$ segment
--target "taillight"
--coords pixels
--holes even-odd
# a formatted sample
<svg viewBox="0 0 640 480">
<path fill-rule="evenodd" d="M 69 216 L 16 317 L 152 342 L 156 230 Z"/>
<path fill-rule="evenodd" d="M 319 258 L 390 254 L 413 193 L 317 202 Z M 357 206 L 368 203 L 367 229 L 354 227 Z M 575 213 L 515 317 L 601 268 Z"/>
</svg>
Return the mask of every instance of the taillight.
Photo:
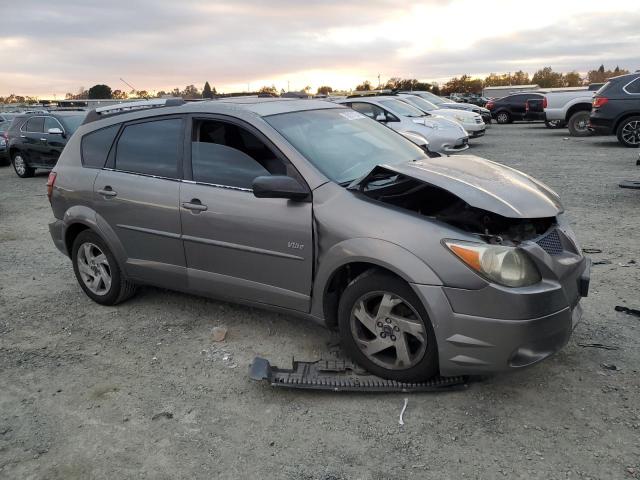
<svg viewBox="0 0 640 480">
<path fill-rule="evenodd" d="M 527 113 L 530 109 L 529 101 L 527 100 L 525 103 L 525 111 L 527 111 Z"/>
<path fill-rule="evenodd" d="M 51 204 L 51 199 L 55 182 L 57 176 L 57 172 L 50 172 L 47 182 L 46 187 L 47 185 L 47 196 Z"/>
<path fill-rule="evenodd" d="M 486 103 L 485 108 L 489 109 L 489 110 L 493 109 L 495 104 L 494 103 L 493 101 L 490 101 Z"/>
<path fill-rule="evenodd" d="M 548 104 L 547 99 L 546 97 L 543 97 L 542 106 L 545 110 L 546 109 Z"/>
<path fill-rule="evenodd" d="M 608 104 L 609 99 L 605 97 L 595 97 L 593 101 L 593 108 L 598 108 L 604 106 L 607 102 Z"/>
</svg>

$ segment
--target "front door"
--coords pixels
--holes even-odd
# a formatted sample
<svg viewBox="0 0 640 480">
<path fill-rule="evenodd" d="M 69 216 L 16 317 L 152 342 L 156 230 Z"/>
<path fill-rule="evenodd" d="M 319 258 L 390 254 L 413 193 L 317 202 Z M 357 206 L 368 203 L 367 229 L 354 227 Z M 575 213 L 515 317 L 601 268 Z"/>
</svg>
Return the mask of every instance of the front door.
<svg viewBox="0 0 640 480">
<path fill-rule="evenodd" d="M 190 156 L 185 175 L 193 180 L 183 182 L 180 193 L 182 229 L 188 274 L 189 288 L 206 294 L 251 301 L 303 311 L 309 310 L 313 258 L 312 227 L 312 203 L 280 199 L 258 198 L 253 195 L 252 182 L 255 177 L 273 174 L 294 176 L 301 180 L 294 168 L 258 131 L 247 125 L 227 122 L 212 118 L 194 118 L 192 122 Z"/>
<path fill-rule="evenodd" d="M 44 116 L 35 116 L 28 119 L 26 123 L 21 128 L 20 134 L 21 140 L 21 148 L 22 152 L 30 166 L 46 166 L 44 159 L 44 152 L 46 144 L 46 139 L 44 136 Z"/>
<path fill-rule="evenodd" d="M 161 119 L 150 119 L 125 125 L 107 161 L 107 168 L 100 171 L 94 183 L 95 208 L 100 220 L 105 221 L 118 238 L 125 251 L 127 275 L 147 283 L 179 289 L 186 287 L 186 267 L 181 237 L 179 199 L 182 148 L 184 141 L 184 120 L 180 117 L 165 117 Z"/>
<path fill-rule="evenodd" d="M 66 139 L 64 137 L 64 129 L 58 120 L 52 117 L 45 117 L 44 124 L 44 129 L 42 137 L 44 141 L 42 156 L 42 162 L 50 168 L 54 167 L 66 143 Z M 59 129 L 61 133 L 57 134 L 47 133 L 54 128 Z"/>
</svg>

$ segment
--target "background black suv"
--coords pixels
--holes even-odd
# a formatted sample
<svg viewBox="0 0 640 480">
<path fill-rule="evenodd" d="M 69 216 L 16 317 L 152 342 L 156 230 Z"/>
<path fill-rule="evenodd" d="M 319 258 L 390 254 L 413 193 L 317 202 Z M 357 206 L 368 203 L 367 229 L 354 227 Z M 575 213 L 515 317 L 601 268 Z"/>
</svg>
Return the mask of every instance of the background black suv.
<svg viewBox="0 0 640 480">
<path fill-rule="evenodd" d="M 69 138 L 85 118 L 87 112 L 58 112 L 27 114 L 16 117 L 10 127 L 7 134 L 7 148 L 11 162 L 17 175 L 24 178 L 33 176 L 36 168 L 49 169 L 53 168 Z"/>
<path fill-rule="evenodd" d="M 532 92 L 512 94 L 496 100 L 491 100 L 486 104 L 486 108 L 490 110 L 493 118 L 500 124 L 510 123 L 519 120 L 544 120 L 545 118 L 543 110 L 540 112 L 527 111 L 526 106 L 527 100 L 534 99 L 544 101 L 544 95 L 539 93 Z"/>
<path fill-rule="evenodd" d="M 596 92 L 593 100 L 592 109 L 589 121 L 589 129 L 599 134 L 615 134 L 622 145 L 636 148 L 640 146 L 640 73 L 635 73 L 612 78 Z"/>
</svg>

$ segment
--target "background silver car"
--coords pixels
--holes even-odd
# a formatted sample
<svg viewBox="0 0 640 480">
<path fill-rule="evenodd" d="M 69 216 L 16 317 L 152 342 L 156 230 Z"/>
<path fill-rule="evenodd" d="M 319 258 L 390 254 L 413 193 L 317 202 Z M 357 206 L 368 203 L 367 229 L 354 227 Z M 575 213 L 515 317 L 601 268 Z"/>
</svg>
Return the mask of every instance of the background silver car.
<svg viewBox="0 0 640 480">
<path fill-rule="evenodd" d="M 580 316 L 579 298 L 587 294 L 589 270 L 556 194 L 539 182 L 515 170 L 470 155 L 457 163 L 446 157 L 433 158 L 395 132 L 357 112 L 329 102 L 248 98 L 192 103 L 166 100 L 94 110 L 71 138 L 47 183 L 55 220 L 49 224 L 55 246 L 72 258 L 74 271 L 82 290 L 99 304 L 114 305 L 133 295 L 137 284 L 147 284 L 246 303 L 310 318 L 339 330 L 346 352 L 376 375 L 403 381 L 418 381 L 435 375 L 474 374 L 521 368 L 544 359 L 565 345 Z"/>
<path fill-rule="evenodd" d="M 459 123 L 436 115 L 430 115 L 403 101 L 394 96 L 364 96 L 338 100 L 337 103 L 350 107 L 364 115 L 384 124 L 390 128 L 399 132 L 412 133 L 423 137 L 429 142 L 429 150 L 440 153 L 454 153 L 466 150 L 468 146 L 469 134 Z"/>
</svg>

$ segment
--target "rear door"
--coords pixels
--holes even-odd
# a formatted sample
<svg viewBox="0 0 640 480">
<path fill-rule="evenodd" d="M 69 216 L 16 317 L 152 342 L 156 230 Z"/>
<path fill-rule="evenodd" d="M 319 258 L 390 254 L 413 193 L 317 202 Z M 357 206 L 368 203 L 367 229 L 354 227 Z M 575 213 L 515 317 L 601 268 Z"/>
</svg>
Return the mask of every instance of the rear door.
<svg viewBox="0 0 640 480">
<path fill-rule="evenodd" d="M 181 115 L 149 118 L 124 124 L 111 150 L 105 169 L 101 170 L 94 183 L 95 208 L 100 220 L 106 222 L 118 237 L 124 249 L 127 273 L 133 278 L 156 285 L 179 289 L 186 285 L 186 269 L 184 253 L 181 239 L 180 214 L 178 207 L 184 138 L 184 120 Z"/>
<path fill-rule="evenodd" d="M 191 127 L 188 162 L 180 194 L 182 228 L 188 273 L 189 289 L 206 294 L 251 301 L 303 311 L 309 311 L 313 260 L 312 203 L 273 198 L 256 198 L 252 191 L 253 178 L 274 174 L 293 176 L 304 182 L 295 169 L 271 143 L 255 128 L 243 122 L 226 117 L 204 116 L 194 118 L 189 122 Z"/>
</svg>

